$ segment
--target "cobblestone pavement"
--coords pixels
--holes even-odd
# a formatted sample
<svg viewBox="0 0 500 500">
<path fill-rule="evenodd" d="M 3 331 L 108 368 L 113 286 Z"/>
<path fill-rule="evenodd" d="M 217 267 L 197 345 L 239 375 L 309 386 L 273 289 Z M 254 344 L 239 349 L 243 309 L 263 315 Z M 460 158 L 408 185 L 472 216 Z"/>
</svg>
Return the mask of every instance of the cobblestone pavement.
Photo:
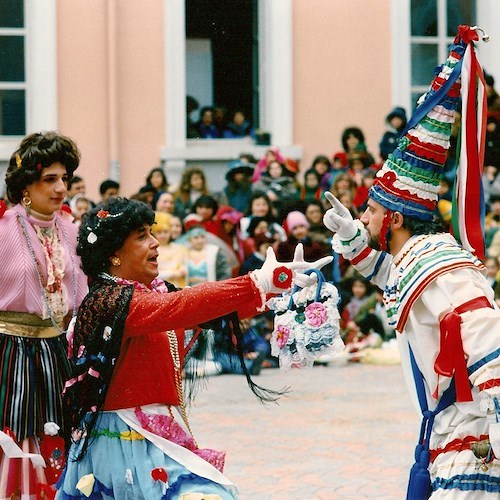
<svg viewBox="0 0 500 500">
<path fill-rule="evenodd" d="M 418 434 L 419 418 L 409 399 L 400 365 L 386 366 L 350 363 L 342 365 L 316 366 L 311 369 L 285 371 L 266 369 L 255 379 L 261 386 L 278 389 L 286 385 L 293 390 L 276 405 L 262 406 L 248 389 L 243 376 L 225 375 L 211 378 L 206 389 L 198 397 L 190 413 L 191 424 L 199 446 L 227 450 L 225 474 L 238 486 L 241 499 L 275 500 L 294 499 L 321 499 L 328 500 L 370 498 L 375 499 L 405 499 L 408 472 L 413 462 L 413 450 Z"/>
</svg>

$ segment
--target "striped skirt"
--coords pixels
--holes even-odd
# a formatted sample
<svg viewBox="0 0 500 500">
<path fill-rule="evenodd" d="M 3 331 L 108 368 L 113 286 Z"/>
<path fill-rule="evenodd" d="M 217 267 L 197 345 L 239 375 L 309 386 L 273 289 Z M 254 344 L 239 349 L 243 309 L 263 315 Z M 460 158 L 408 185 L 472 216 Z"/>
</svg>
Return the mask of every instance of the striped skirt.
<svg viewBox="0 0 500 500">
<path fill-rule="evenodd" d="M 70 367 L 66 351 L 66 339 L 62 336 L 51 338 L 41 339 L 4 334 L 0 332 L 0 429 L 9 428 L 15 435 L 18 441 L 34 435 L 39 435 L 43 433 L 44 424 L 52 421 L 64 429 L 62 407 L 62 392 L 65 381 L 70 377 Z"/>
<path fill-rule="evenodd" d="M 43 453 L 48 468 L 34 467 L 28 458 L 8 458 L 0 447 L 0 498 L 11 498 L 11 495 L 22 494 L 24 498 L 35 498 L 41 487 L 48 488 L 47 484 L 55 481 L 61 471 L 52 470 L 52 464 L 48 461 L 59 460 L 64 456 L 64 450 L 56 449 L 54 457 L 45 456 L 43 439 L 49 440 L 44 434 L 44 425 L 48 422 L 53 422 L 63 429 L 64 424 L 61 395 L 65 381 L 70 375 L 70 367 L 66 353 L 66 339 L 62 336 L 50 338 L 36 338 L 5 334 L 0 331 L 0 430 L 6 430 L 25 453 Z M 41 444 L 39 437 L 43 437 Z"/>
</svg>

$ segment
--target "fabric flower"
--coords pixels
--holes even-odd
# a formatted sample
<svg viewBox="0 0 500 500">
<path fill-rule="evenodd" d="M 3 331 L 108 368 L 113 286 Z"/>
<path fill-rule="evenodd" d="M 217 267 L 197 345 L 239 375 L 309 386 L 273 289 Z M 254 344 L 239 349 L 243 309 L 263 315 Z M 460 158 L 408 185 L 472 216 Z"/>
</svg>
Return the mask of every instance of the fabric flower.
<svg viewBox="0 0 500 500">
<path fill-rule="evenodd" d="M 302 312 L 298 312 L 295 317 L 295 321 L 300 324 L 304 323 L 304 322 L 306 319 L 306 317 L 304 313 Z"/>
<path fill-rule="evenodd" d="M 44 433 L 47 435 L 52 436 L 56 436 L 61 428 L 54 422 L 46 422 L 44 425 Z"/>
<path fill-rule="evenodd" d="M 6 202 L 4 200 L 0 200 L 0 218 L 2 218 L 4 214 L 8 207 L 7 206 Z"/>
<path fill-rule="evenodd" d="M 108 341 L 111 337 L 112 331 L 111 327 L 107 326 L 104 329 L 103 335 L 103 339 L 106 341 Z"/>
<path fill-rule="evenodd" d="M 283 289 L 287 289 L 291 287 L 293 274 L 291 270 L 285 266 L 281 266 L 274 269 L 273 274 L 273 284 L 276 288 Z"/>
<path fill-rule="evenodd" d="M 101 210 L 98 211 L 97 214 L 96 214 L 99 219 L 101 219 L 105 218 L 109 216 L 109 212 L 101 209 Z"/>
<path fill-rule="evenodd" d="M 319 327 L 325 322 L 327 318 L 327 314 L 325 306 L 322 303 L 314 302 L 306 307 L 305 311 L 305 315 L 310 325 L 314 327 Z"/>
<path fill-rule="evenodd" d="M 289 338 L 290 334 L 290 329 L 287 327 L 283 325 L 278 325 L 276 332 L 276 343 L 279 348 L 283 348 L 286 344 Z"/>
</svg>

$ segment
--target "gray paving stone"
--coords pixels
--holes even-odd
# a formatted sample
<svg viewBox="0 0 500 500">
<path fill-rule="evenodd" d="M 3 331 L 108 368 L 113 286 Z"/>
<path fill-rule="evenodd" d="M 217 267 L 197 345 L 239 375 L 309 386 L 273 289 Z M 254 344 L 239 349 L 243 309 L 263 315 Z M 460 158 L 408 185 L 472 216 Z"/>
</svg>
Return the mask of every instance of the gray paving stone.
<svg viewBox="0 0 500 500">
<path fill-rule="evenodd" d="M 347 498 L 404 499 L 408 474 L 413 460 L 413 449 L 418 435 L 419 417 L 409 400 L 400 365 L 384 366 L 361 364 L 342 365 L 316 366 L 312 369 L 284 371 L 267 369 L 254 379 L 259 385 L 276 389 L 289 385 L 291 393 L 276 405 L 262 406 L 250 392 L 243 376 L 225 375 L 211 378 L 206 389 L 198 397 L 190 413 L 191 425 L 200 446 L 227 450 L 225 474 L 239 487 L 240 499 L 275 500 L 303 499 L 334 500 Z"/>
</svg>

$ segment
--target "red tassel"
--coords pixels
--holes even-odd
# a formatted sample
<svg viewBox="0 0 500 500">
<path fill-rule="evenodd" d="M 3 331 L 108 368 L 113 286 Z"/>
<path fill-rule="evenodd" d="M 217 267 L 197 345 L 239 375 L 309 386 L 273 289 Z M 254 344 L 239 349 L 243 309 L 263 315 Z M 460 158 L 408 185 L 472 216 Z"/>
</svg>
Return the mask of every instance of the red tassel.
<svg viewBox="0 0 500 500">
<path fill-rule="evenodd" d="M 380 238 L 379 236 L 380 246 L 382 251 L 386 252 L 388 248 L 388 241 L 387 241 L 390 222 L 392 218 L 393 213 L 391 210 L 387 210 L 384 217 L 380 231 Z"/>
</svg>

